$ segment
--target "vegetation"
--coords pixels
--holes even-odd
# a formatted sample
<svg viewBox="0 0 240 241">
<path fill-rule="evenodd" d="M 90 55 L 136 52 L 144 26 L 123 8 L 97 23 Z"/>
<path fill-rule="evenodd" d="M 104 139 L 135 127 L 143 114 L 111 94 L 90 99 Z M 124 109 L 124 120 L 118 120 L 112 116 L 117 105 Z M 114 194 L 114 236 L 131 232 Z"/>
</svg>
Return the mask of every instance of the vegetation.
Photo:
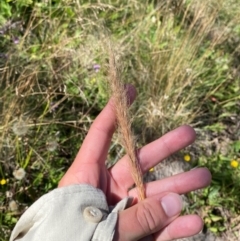
<svg viewBox="0 0 240 241">
<path fill-rule="evenodd" d="M 240 70 L 239 66 L 240 46 L 240 6 L 237 0 L 172 0 L 168 1 L 102 0 L 97 1 L 75 0 L 1 0 L 0 6 L 0 158 L 0 240 L 8 240 L 11 230 L 24 210 L 40 196 L 56 187 L 58 182 L 73 160 L 90 125 L 105 104 L 109 96 L 106 86 L 107 70 L 106 61 L 108 57 L 104 47 L 105 39 L 111 39 L 117 59 L 121 64 L 122 78 L 135 86 L 138 92 L 138 98 L 132 107 L 134 127 L 140 146 L 178 126 L 186 123 L 195 127 L 199 139 L 194 145 L 184 151 L 182 161 L 188 161 L 193 166 L 207 166 L 213 174 L 213 181 L 211 186 L 202 191 L 189 194 L 190 205 L 185 212 L 197 212 L 202 215 L 208 228 L 219 235 L 223 235 L 229 231 L 236 237 L 239 229 L 240 181 L 240 127 Z M 109 165 L 116 161 L 123 150 L 116 135 L 109 152 Z"/>
</svg>

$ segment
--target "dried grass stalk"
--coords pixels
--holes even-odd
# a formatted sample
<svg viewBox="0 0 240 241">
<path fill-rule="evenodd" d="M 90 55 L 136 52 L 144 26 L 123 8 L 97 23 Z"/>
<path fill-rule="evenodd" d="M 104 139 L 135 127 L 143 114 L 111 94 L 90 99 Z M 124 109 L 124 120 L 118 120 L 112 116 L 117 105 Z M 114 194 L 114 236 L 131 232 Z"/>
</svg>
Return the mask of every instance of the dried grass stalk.
<svg viewBox="0 0 240 241">
<path fill-rule="evenodd" d="M 145 198 L 145 193 L 143 181 L 143 177 L 140 165 L 137 154 L 136 149 L 135 139 L 131 129 L 131 124 L 130 117 L 128 109 L 129 104 L 127 103 L 129 102 L 124 84 L 121 80 L 118 67 L 116 63 L 114 54 L 111 48 L 109 48 L 109 83 L 112 94 L 114 101 L 115 108 L 118 126 L 122 135 L 122 143 L 129 157 L 130 163 L 130 170 L 138 192 L 138 196 L 141 201 Z"/>
</svg>

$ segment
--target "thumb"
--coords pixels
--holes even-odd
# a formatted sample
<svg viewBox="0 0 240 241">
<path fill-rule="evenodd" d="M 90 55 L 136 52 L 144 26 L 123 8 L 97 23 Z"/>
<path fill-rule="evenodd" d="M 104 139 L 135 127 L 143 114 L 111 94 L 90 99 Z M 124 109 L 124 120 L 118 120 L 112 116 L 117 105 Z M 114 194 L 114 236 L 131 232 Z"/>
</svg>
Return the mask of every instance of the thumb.
<svg viewBox="0 0 240 241">
<path fill-rule="evenodd" d="M 178 194 L 172 193 L 168 193 L 167 195 L 159 197 L 159 195 L 154 196 L 146 199 L 131 207 L 119 213 L 118 221 L 113 241 L 129 241 L 138 240 L 149 235 L 154 233 L 162 229 L 172 221 L 180 214 L 182 207 L 182 202 L 181 198 Z"/>
</svg>

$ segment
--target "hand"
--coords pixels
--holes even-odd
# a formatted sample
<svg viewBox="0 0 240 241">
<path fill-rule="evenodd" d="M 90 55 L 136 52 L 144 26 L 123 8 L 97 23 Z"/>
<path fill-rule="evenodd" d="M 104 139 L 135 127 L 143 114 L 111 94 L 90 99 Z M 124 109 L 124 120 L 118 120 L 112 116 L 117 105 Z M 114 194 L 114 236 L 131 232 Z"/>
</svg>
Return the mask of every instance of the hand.
<svg viewBox="0 0 240 241">
<path fill-rule="evenodd" d="M 135 205 L 119 213 L 119 217 L 115 233 L 114 240 L 117 241 L 122 240 L 127 241 L 140 240 L 148 240 L 165 241 L 193 235 L 201 231 L 203 224 L 201 218 L 196 215 L 179 216 L 182 206 L 180 195 L 206 186 L 211 182 L 211 175 L 207 168 L 199 168 L 164 179 L 145 184 L 147 198 L 143 201 L 138 201 L 136 189 L 129 190 L 133 184 L 133 180 L 129 168 L 127 155 L 121 158 L 114 166 L 109 169 L 106 168 L 105 163 L 112 136 L 115 130 L 116 119 L 113 103 L 111 99 L 93 123 L 72 165 L 59 183 L 59 187 L 75 184 L 79 184 L 83 183 L 91 185 L 102 190 L 105 194 L 109 205 L 114 205 L 122 199 L 128 196 L 134 197 Z M 195 132 L 191 127 L 184 125 L 166 134 L 160 138 L 145 146 L 138 150 L 142 172 L 146 172 L 152 167 L 156 165 L 162 160 L 190 144 L 195 140 Z M 136 95 L 135 89 L 131 86 L 128 86 L 128 97 L 132 103 Z"/>
</svg>

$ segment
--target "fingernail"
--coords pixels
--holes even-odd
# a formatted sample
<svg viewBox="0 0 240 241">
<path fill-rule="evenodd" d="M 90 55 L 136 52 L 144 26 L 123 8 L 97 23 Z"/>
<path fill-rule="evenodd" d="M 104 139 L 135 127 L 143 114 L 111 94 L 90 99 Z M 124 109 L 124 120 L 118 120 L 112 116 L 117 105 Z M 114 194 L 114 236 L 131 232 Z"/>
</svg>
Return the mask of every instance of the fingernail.
<svg viewBox="0 0 240 241">
<path fill-rule="evenodd" d="M 170 193 L 162 198 L 161 201 L 162 206 L 165 212 L 168 217 L 172 217 L 180 213 L 182 209 L 182 201 L 181 197 L 177 194 L 173 193 Z"/>
</svg>

